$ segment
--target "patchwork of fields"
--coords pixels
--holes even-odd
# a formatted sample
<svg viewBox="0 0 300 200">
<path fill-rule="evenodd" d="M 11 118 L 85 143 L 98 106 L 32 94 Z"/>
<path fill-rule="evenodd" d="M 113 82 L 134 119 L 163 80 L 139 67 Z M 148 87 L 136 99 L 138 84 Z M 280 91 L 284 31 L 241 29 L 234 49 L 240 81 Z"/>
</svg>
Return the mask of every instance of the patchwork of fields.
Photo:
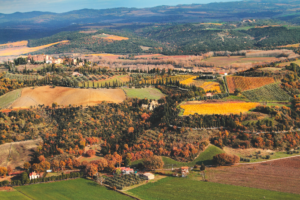
<svg viewBox="0 0 300 200">
<path fill-rule="evenodd" d="M 190 115 L 196 114 L 196 113 L 201 115 L 222 114 L 238 114 L 246 112 L 258 106 L 259 104 L 260 103 L 255 103 L 235 102 L 225 102 L 211 103 L 207 103 L 194 101 L 192 102 L 188 102 L 180 106 L 184 111 L 183 115 L 185 116 Z"/>
</svg>

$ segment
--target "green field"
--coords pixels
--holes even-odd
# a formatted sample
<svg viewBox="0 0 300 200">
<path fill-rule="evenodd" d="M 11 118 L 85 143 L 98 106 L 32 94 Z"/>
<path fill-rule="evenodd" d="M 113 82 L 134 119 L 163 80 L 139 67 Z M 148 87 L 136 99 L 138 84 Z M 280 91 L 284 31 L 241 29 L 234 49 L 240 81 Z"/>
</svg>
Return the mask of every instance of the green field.
<svg viewBox="0 0 300 200">
<path fill-rule="evenodd" d="M 81 178 L 81 179 L 70 180 L 50 183 L 46 183 L 24 186 L 16 187 L 17 190 L 24 194 L 32 199 L 41 200 L 48 200 L 57 199 L 61 200 L 80 199 L 105 199 L 110 200 L 123 199 L 121 200 L 131 199 L 131 198 L 109 189 L 103 186 L 100 186 L 94 182 L 86 179 Z"/>
<path fill-rule="evenodd" d="M 157 100 L 163 97 L 164 95 L 161 91 L 155 88 L 144 88 L 138 89 L 128 88 L 124 88 L 125 94 L 126 92 L 127 97 L 132 98 L 137 98 L 142 99 L 146 98 L 149 99 L 153 99 Z"/>
<path fill-rule="evenodd" d="M 17 191 L 0 191 L 0 199 L 3 200 L 28 200 L 31 199 L 27 197 L 21 193 Z"/>
<path fill-rule="evenodd" d="M 200 165 L 203 163 L 206 165 L 211 165 L 212 163 L 213 156 L 224 152 L 219 148 L 213 145 L 211 145 L 194 160 L 190 162 L 180 162 L 168 157 L 162 157 L 165 165 L 164 164 L 164 168 L 172 168 L 172 164 L 174 168 L 175 167 L 188 166 L 191 167 L 195 165 L 195 164 Z M 137 160 L 132 163 L 132 165 L 136 165 L 142 162 L 142 160 Z"/>
<path fill-rule="evenodd" d="M 300 196 L 295 194 L 277 192 L 273 191 L 251 188 L 238 186 L 228 185 L 216 183 L 206 182 L 191 180 L 187 178 L 183 178 L 167 177 L 156 182 L 147 184 L 133 189 L 126 192 L 140 198 L 144 200 L 165 199 L 163 200 L 170 199 L 191 200 L 195 199 L 216 200 L 233 200 L 231 199 L 250 200 L 258 199 L 287 200 L 300 199 Z"/>
<path fill-rule="evenodd" d="M 249 100 L 257 102 L 264 101 L 289 101 L 289 100 L 291 97 L 282 89 L 278 83 L 273 83 L 275 84 L 271 84 L 263 86 L 259 88 L 242 92 L 242 94 L 248 98 Z"/>
<path fill-rule="evenodd" d="M 4 95 L 0 96 L 0 108 L 6 108 L 19 97 L 21 96 L 21 90 L 23 89 L 19 89 L 17 90 L 16 90 L 9 92 Z"/>
</svg>

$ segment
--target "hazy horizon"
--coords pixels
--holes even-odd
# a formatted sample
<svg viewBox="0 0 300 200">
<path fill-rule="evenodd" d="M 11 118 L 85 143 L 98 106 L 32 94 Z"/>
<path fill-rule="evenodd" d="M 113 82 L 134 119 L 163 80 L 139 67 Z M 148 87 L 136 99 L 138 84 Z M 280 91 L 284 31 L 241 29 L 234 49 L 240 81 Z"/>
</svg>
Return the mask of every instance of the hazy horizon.
<svg viewBox="0 0 300 200">
<path fill-rule="evenodd" d="M 20 0 L 0 0 L 0 13 L 5 14 L 11 14 L 17 12 L 30 12 L 35 11 L 48 12 L 61 13 L 68 12 L 73 10 L 90 9 L 104 9 L 124 7 L 131 8 L 145 8 L 165 5 L 168 6 L 174 6 L 182 4 L 205 4 L 219 2 L 227 2 L 240 1 L 238 0 L 193 0 L 173 0 L 175 1 L 167 0 L 162 1 L 156 0 L 149 2 L 138 0 L 131 0 L 127 1 L 117 0 L 84 0 L 86 1 L 78 0 L 52 0 L 51 2 L 43 0 L 30 0 L 26 1 Z"/>
</svg>

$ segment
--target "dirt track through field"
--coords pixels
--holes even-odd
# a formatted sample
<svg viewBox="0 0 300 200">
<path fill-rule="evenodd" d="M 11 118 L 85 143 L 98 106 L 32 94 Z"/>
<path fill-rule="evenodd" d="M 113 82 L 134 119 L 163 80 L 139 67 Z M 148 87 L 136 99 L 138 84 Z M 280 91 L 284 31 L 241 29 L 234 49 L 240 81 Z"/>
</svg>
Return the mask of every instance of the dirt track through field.
<svg viewBox="0 0 300 200">
<path fill-rule="evenodd" d="M 49 86 L 42 87 L 34 88 L 24 88 L 22 91 L 21 97 L 16 100 L 11 106 L 13 108 L 22 108 L 26 107 L 35 106 L 44 104 L 46 106 L 52 106 L 52 103 L 56 103 L 59 105 L 67 106 L 71 104 L 72 105 L 95 105 L 100 103 L 104 101 L 110 102 L 119 103 L 123 102 L 126 98 L 125 94 L 122 89 L 81 89 L 77 88 L 57 87 L 53 88 Z"/>
</svg>

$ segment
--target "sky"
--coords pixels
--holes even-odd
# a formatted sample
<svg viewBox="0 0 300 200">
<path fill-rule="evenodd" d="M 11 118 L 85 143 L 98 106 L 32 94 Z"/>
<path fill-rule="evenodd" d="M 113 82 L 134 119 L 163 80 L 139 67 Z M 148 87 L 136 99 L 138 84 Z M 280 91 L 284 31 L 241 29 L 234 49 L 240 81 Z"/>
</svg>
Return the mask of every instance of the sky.
<svg viewBox="0 0 300 200">
<path fill-rule="evenodd" d="M 74 10 L 78 10 L 86 8 L 93 9 L 101 9 L 121 7 L 132 7 L 139 8 L 152 7 L 162 5 L 167 5 L 190 4 L 204 4 L 212 2 L 220 2 L 237 1 L 235 0 L 147 0 L 88 0 L 0 0 L 0 13 L 8 14 L 16 12 L 44 11 L 47 11 L 59 13 L 66 12 Z"/>
</svg>

